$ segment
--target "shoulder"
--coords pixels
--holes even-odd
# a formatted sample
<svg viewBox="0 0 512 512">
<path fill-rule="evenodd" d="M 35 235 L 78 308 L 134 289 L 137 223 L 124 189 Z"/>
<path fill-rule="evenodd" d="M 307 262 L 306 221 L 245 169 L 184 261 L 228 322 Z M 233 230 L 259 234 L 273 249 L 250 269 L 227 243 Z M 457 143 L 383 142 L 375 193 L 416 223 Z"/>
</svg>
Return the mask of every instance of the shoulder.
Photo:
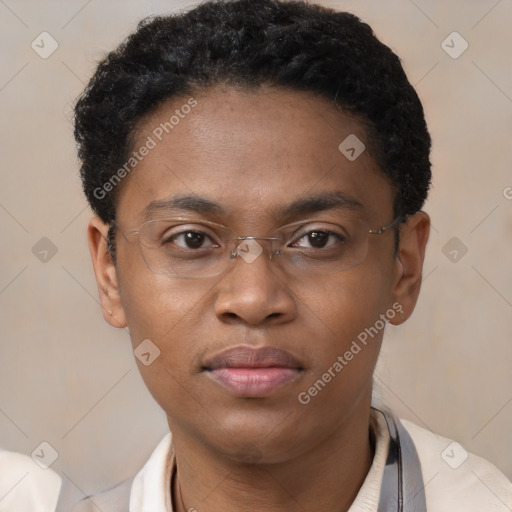
<svg viewBox="0 0 512 512">
<path fill-rule="evenodd" d="M 169 458 L 172 453 L 172 436 L 169 432 L 159 443 L 141 470 L 133 477 L 124 481 L 112 488 L 97 494 L 92 495 L 85 498 L 71 508 L 72 512 L 117 512 L 125 512 L 129 509 L 140 510 L 163 510 L 158 497 L 166 493 L 165 479 L 171 466 Z"/>
<path fill-rule="evenodd" d="M 467 451 L 458 443 L 434 433 L 406 420 L 401 420 L 402 425 L 406 428 L 414 443 L 420 460 L 423 476 L 428 510 L 434 512 L 480 512 L 484 510 L 488 512 L 509 512 L 512 508 L 512 483 L 492 464 L 486 460 Z"/>
<path fill-rule="evenodd" d="M 54 512 L 61 487 L 61 478 L 52 470 L 39 465 L 30 456 L 14 452 L 0 450 L 0 511 L 5 512 L 18 512 L 22 511 L 41 512 Z"/>
</svg>

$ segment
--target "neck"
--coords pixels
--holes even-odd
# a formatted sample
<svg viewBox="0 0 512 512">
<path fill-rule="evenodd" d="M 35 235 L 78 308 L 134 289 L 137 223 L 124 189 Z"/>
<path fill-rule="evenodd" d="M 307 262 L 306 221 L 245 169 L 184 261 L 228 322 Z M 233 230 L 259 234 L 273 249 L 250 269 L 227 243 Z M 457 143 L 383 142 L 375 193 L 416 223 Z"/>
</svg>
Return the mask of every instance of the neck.
<svg viewBox="0 0 512 512">
<path fill-rule="evenodd" d="M 174 508 L 175 512 L 222 512 L 235 510 L 240 511 L 283 512 L 301 510 L 322 510 L 326 512 L 346 512 L 354 500 L 371 466 L 373 455 L 369 432 L 370 424 L 370 403 L 364 403 L 365 407 L 356 408 L 330 436 L 299 457 L 273 464 L 258 463 L 250 464 L 236 462 L 208 449 L 182 435 L 180 429 L 172 433 L 176 457 L 177 472 L 173 484 Z"/>
</svg>

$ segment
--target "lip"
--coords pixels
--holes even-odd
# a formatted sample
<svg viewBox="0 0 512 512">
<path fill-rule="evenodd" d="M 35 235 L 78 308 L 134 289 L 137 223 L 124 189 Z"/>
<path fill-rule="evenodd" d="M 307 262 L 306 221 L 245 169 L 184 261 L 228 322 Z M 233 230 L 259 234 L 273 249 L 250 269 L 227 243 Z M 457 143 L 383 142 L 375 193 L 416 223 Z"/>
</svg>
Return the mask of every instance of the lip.
<svg viewBox="0 0 512 512">
<path fill-rule="evenodd" d="M 289 353 L 281 349 L 269 346 L 257 348 L 245 346 L 236 346 L 220 353 L 207 361 L 203 368 L 206 373 L 235 396 L 253 398 L 264 397 L 295 380 L 300 376 L 304 369 L 300 362 Z"/>
</svg>

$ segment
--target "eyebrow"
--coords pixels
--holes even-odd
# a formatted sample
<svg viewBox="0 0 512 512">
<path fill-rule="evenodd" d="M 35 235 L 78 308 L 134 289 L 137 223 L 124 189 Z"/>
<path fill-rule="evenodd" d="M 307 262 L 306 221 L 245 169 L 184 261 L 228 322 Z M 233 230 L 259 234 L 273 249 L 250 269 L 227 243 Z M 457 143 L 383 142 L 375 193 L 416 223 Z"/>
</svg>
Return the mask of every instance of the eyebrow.
<svg viewBox="0 0 512 512">
<path fill-rule="evenodd" d="M 188 195 L 184 196 L 178 196 L 167 199 L 151 201 L 144 209 L 142 213 L 146 221 L 149 219 L 155 214 L 168 212 L 172 212 L 176 210 L 192 211 L 198 213 L 206 215 L 211 214 L 221 215 L 225 213 L 224 208 L 220 205 L 208 199 L 195 195 Z"/>
<path fill-rule="evenodd" d="M 278 208 L 275 212 L 272 212 L 274 217 L 278 219 L 286 219 L 328 210 L 338 209 L 362 211 L 364 208 L 363 204 L 353 197 L 341 191 L 333 191 L 307 196 L 297 199 L 289 204 Z M 146 220 L 151 219 L 155 214 L 162 213 L 174 213 L 178 210 L 188 211 L 205 215 L 214 215 L 221 216 L 226 215 L 226 210 L 218 203 L 206 198 L 195 195 L 182 195 L 166 199 L 151 201 L 144 209 L 142 213 Z"/>
<path fill-rule="evenodd" d="M 280 218 L 290 218 L 323 211 L 335 209 L 351 210 L 362 211 L 364 208 L 363 204 L 350 195 L 340 191 L 333 191 L 300 198 L 285 206 L 280 208 L 276 212 L 276 216 Z"/>
</svg>

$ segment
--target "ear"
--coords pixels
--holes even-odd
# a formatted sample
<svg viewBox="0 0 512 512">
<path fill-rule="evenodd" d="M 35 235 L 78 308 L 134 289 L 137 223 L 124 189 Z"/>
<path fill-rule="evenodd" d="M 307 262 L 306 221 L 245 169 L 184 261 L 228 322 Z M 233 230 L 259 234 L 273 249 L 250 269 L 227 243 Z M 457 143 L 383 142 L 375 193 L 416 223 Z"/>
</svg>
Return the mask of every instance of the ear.
<svg viewBox="0 0 512 512">
<path fill-rule="evenodd" d="M 109 226 L 96 216 L 89 223 L 87 231 L 88 241 L 98 288 L 100 301 L 104 318 L 112 327 L 123 328 L 127 326 L 124 310 L 122 306 L 119 292 L 116 268 L 108 251 L 107 246 L 107 238 Z"/>
<path fill-rule="evenodd" d="M 401 225 L 398 254 L 396 257 L 397 273 L 397 278 L 394 283 L 393 290 L 393 297 L 396 303 L 400 304 L 402 307 L 401 315 L 396 315 L 394 319 L 390 319 L 390 323 L 394 325 L 399 325 L 409 318 L 414 310 L 418 297 L 421 286 L 422 278 L 422 272 L 425 254 L 426 245 L 429 237 L 430 229 L 430 217 L 424 212 L 421 211 L 407 218 L 407 222 Z"/>
</svg>

